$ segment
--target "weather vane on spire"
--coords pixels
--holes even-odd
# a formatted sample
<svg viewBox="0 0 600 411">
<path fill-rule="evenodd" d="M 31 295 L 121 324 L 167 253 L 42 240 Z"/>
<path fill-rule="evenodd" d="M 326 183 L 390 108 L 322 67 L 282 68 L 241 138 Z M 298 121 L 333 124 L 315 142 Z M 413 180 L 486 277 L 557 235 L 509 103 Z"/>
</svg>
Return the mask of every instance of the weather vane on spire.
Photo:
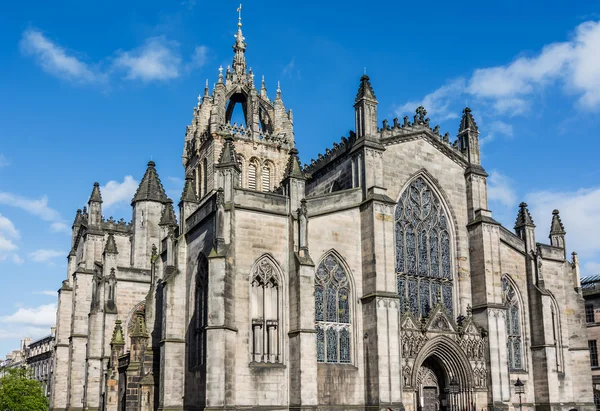
<svg viewBox="0 0 600 411">
<path fill-rule="evenodd" d="M 240 27 L 242 26 L 241 19 L 242 4 L 240 3 L 239 7 L 237 8 L 238 16 L 238 26 Z"/>
</svg>

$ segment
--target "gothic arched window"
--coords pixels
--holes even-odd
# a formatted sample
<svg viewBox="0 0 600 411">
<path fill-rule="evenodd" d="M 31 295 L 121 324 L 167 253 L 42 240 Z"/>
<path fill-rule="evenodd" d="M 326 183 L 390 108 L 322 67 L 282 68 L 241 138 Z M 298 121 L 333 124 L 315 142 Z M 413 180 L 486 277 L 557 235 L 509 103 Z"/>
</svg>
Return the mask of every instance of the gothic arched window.
<svg viewBox="0 0 600 411">
<path fill-rule="evenodd" d="M 315 317 L 317 336 L 317 362 L 338 363 L 351 363 L 351 328 L 350 305 L 350 287 L 346 271 L 337 256 L 329 253 L 318 266 L 315 277 Z"/>
<path fill-rule="evenodd" d="M 507 338 L 508 364 L 510 370 L 523 370 L 522 342 L 520 312 L 520 306 L 518 297 L 515 289 L 512 284 L 505 275 L 502 279 L 502 288 L 503 302 L 506 307 L 506 328 Z"/>
<path fill-rule="evenodd" d="M 431 309 L 438 303 L 442 303 L 448 314 L 452 317 L 453 309 L 453 278 L 451 266 L 451 241 L 448 218 L 439 200 L 423 178 L 417 177 L 403 193 L 398 203 L 395 214 L 397 290 L 400 297 L 400 306 L 403 313 L 407 307 L 416 317 L 426 317 Z"/>
<path fill-rule="evenodd" d="M 258 261 L 253 270 L 251 278 L 251 305 L 252 327 L 252 362 L 277 363 L 281 362 L 279 337 L 280 323 L 279 319 L 280 311 L 280 300 L 282 291 L 277 269 L 269 257 L 265 256 Z"/>
<path fill-rule="evenodd" d="M 191 346 L 190 359 L 190 363 L 192 367 L 200 366 L 205 364 L 206 354 L 206 330 L 208 314 L 208 261 L 202 253 L 199 258 L 195 292 L 195 305 L 193 327 L 193 340 Z"/>
</svg>

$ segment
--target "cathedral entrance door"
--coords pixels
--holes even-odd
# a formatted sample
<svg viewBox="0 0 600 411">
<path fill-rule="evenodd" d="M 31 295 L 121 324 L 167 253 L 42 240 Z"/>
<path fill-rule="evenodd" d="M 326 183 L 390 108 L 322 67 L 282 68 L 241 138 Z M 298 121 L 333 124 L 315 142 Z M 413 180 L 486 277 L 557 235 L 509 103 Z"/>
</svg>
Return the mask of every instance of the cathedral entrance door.
<svg viewBox="0 0 600 411">
<path fill-rule="evenodd" d="M 437 387 L 432 387 L 428 386 L 422 388 L 422 394 L 423 402 L 422 411 L 438 411 L 438 406 L 439 402 L 438 395 L 438 391 Z"/>
</svg>

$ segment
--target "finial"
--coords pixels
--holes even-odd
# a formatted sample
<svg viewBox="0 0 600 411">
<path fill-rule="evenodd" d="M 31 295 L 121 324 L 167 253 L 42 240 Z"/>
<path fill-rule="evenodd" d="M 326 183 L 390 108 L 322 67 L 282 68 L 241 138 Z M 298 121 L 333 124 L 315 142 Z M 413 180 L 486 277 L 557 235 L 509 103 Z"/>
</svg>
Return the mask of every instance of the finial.
<svg viewBox="0 0 600 411">
<path fill-rule="evenodd" d="M 202 98 L 200 94 L 199 93 L 197 98 L 198 102 L 198 106 L 202 105 L 201 104 L 201 100 Z"/>
<path fill-rule="evenodd" d="M 242 4 L 241 3 L 237 9 L 238 15 L 238 27 L 240 27 L 242 26 L 241 19 Z"/>
<path fill-rule="evenodd" d="M 279 80 L 278 83 L 277 92 L 281 92 L 280 84 Z"/>
<path fill-rule="evenodd" d="M 367 74 L 367 70 L 365 66 L 364 69 L 364 73 L 362 74 L 366 75 Z"/>
</svg>

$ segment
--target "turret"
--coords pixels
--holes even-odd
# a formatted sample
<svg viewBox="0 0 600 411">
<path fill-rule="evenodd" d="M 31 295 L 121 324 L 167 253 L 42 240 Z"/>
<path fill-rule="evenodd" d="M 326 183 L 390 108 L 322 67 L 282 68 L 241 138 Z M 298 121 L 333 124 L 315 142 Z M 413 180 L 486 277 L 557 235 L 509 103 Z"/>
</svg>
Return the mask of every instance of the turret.
<svg viewBox="0 0 600 411">
<path fill-rule="evenodd" d="M 170 198 L 166 200 L 159 224 L 161 228 L 161 240 L 166 238 L 167 252 L 167 266 L 174 266 L 174 237 L 175 231 L 178 226 L 173 206 L 173 202 Z"/>
<path fill-rule="evenodd" d="M 83 219 L 82 214 L 82 210 L 78 208 L 72 227 L 72 248 L 71 252 L 74 252 L 73 247 L 75 246 L 75 242 L 77 235 L 79 229 L 82 223 Z"/>
<path fill-rule="evenodd" d="M 89 214 L 88 223 L 90 227 L 95 228 L 100 228 L 102 220 L 102 199 L 99 187 L 99 183 L 95 182 L 90 198 L 88 202 L 89 210 Z"/>
<path fill-rule="evenodd" d="M 186 232 L 185 224 L 185 220 L 197 209 L 198 205 L 198 198 L 195 191 L 194 187 L 194 183 L 192 175 L 187 174 L 185 178 L 184 188 L 178 205 L 180 214 L 180 233 L 182 234 Z"/>
<path fill-rule="evenodd" d="M 241 169 L 239 165 L 236 151 L 233 143 L 233 139 L 231 135 L 227 135 L 225 138 L 225 143 L 221 152 L 218 164 L 216 164 L 217 173 L 217 184 L 219 188 L 223 188 L 224 192 L 224 201 L 227 202 L 231 201 L 233 197 L 233 189 L 239 185 Z"/>
<path fill-rule="evenodd" d="M 462 152 L 466 154 L 470 164 L 475 165 L 480 165 L 480 149 L 478 136 L 479 136 L 478 128 L 474 119 L 471 113 L 471 109 L 467 107 L 463 110 L 463 114 L 460 125 L 458 135 L 459 146 Z"/>
<path fill-rule="evenodd" d="M 469 107 L 465 107 L 459 128 L 458 137 L 458 145 L 462 152 L 467 155 L 468 160 L 470 164 L 465 171 L 465 176 L 467 192 L 467 210 L 469 222 L 474 221 L 478 215 L 492 215 L 488 209 L 487 186 L 486 180 L 488 175 L 480 163 L 478 135 L 479 135 L 478 129 Z M 483 213 L 478 211 L 483 209 Z"/>
<path fill-rule="evenodd" d="M 360 80 L 360 84 L 354 105 L 355 111 L 355 116 L 356 134 L 358 138 L 366 136 L 376 136 L 378 131 L 377 122 L 377 107 L 378 103 L 368 77 L 365 73 Z"/>
<path fill-rule="evenodd" d="M 526 203 L 522 202 L 519 206 L 519 210 L 517 218 L 514 226 L 516 234 L 525 242 L 526 246 L 526 251 L 528 254 L 536 249 L 535 232 L 535 225 L 532 219 Z"/>
<path fill-rule="evenodd" d="M 154 162 L 150 160 L 146 171 L 132 201 L 133 211 L 133 235 L 132 262 L 136 267 L 150 269 L 151 244 L 159 244 L 161 240 L 159 224 L 163 210 L 163 204 L 167 203 L 167 198 L 160 180 L 156 171 Z"/>
<path fill-rule="evenodd" d="M 305 181 L 306 179 L 300 165 L 300 161 L 298 155 L 298 151 L 296 148 L 292 148 L 289 152 L 289 156 L 285 171 L 284 177 L 282 182 L 282 186 L 286 195 L 290 198 L 290 212 L 295 213 L 301 205 L 301 201 L 305 196 Z"/>
<path fill-rule="evenodd" d="M 131 362 L 139 362 L 143 361 L 143 356 L 147 346 L 148 335 L 146 326 L 145 317 L 145 313 L 142 311 L 137 311 L 135 314 L 133 329 L 131 335 Z"/>
<path fill-rule="evenodd" d="M 565 236 L 566 232 L 565 230 L 559 214 L 559 210 L 555 209 L 552 213 L 553 214 L 552 219 L 551 228 L 549 236 L 550 241 L 552 246 L 564 249 L 564 255 L 566 260 L 566 249 Z"/>
</svg>

